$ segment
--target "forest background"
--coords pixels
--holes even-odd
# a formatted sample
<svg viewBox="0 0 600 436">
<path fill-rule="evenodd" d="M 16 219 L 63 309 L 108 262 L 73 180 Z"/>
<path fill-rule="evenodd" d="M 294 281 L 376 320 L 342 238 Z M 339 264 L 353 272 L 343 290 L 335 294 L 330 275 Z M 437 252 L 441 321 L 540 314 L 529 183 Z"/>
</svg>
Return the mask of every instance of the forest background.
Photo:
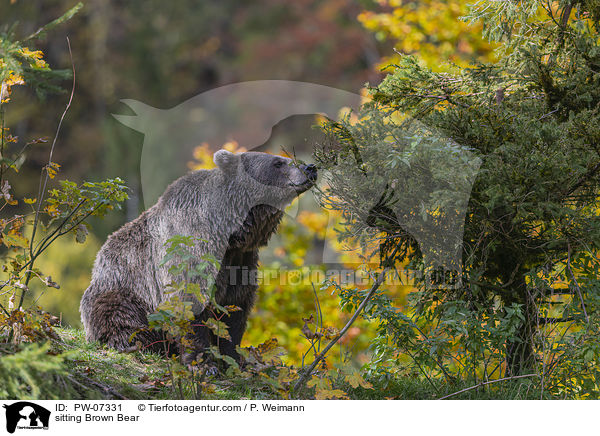
<svg viewBox="0 0 600 436">
<path fill-rule="evenodd" d="M 84 244 L 74 244 L 70 237 L 56 241 L 37 264 L 61 286 L 59 290 L 36 283 L 29 299 L 60 318 L 66 326 L 81 327 L 78 308 L 81 295 L 89 283 L 94 256 L 107 235 L 144 210 L 139 168 L 144 136 L 120 124 L 111 114 L 128 113 L 120 99 L 133 99 L 161 109 L 170 108 L 209 89 L 243 81 L 269 79 L 306 81 L 358 93 L 366 84 L 377 85 L 383 76 L 382 68 L 393 61 L 393 49 L 421 56 L 427 64 L 441 70 L 455 62 L 461 65 L 492 58 L 492 48 L 481 37 L 481 28 L 457 21 L 467 8 L 459 1 L 447 8 L 445 2 L 371 2 L 319 1 L 283 2 L 275 0 L 243 2 L 225 1 L 215 5 L 179 0 L 170 3 L 146 1 L 112 2 L 88 1 L 77 15 L 35 44 L 53 69 L 71 69 L 66 36 L 70 39 L 77 76 L 75 97 L 62 127 L 54 160 L 60 164 L 60 177 L 77 182 L 121 177 L 129 189 L 129 198 L 122 208 L 92 222 L 91 233 Z M 315 310 L 315 297 L 310 280 L 298 280 L 299 275 L 310 278 L 310 270 L 324 270 L 322 251 L 325 237 L 340 252 L 339 268 L 354 267 L 361 261 L 350 247 L 337 243 L 329 213 L 319 208 L 313 198 L 304 199 L 297 215 L 286 215 L 281 232 L 261 254 L 264 267 L 292 277 L 275 277 L 261 292 L 244 340 L 245 345 L 260 343 L 275 336 L 288 351 L 289 362 L 298 363 L 309 345 L 300 338 L 303 319 Z M 56 126 L 56 115 L 62 111 L 68 96 L 66 92 L 45 96 L 41 106 L 35 93 L 23 85 L 13 87 L 13 105 L 6 115 L 6 124 L 13 135 L 27 141 L 47 136 Z M 290 149 L 309 159 L 314 144 L 322 140 L 323 133 L 313 128 L 318 120 L 313 116 L 293 116 L 274 126 L 271 138 L 255 150 L 281 153 Z M 3 26 L 13 25 L 17 35 L 28 35 L 78 3 L 74 1 L 44 1 L 40 8 L 33 2 L 16 1 L 0 5 Z M 47 149 L 42 145 L 31 148 L 14 187 L 14 198 L 28 197 L 37 189 L 39 169 L 47 158 Z M 324 321 L 340 326 L 349 315 L 341 313 L 338 298 L 326 289 L 317 289 Z M 362 321 L 341 342 L 350 344 L 360 363 L 375 330 Z M 190 159 L 193 168 L 212 167 L 211 154 L 223 146 L 237 150 L 234 131 L 229 144 L 201 144 Z M 411 286 L 391 287 L 399 305 Z M 67 90 L 70 79 L 55 83 Z M 20 203 L 14 210 L 28 206 Z"/>
</svg>

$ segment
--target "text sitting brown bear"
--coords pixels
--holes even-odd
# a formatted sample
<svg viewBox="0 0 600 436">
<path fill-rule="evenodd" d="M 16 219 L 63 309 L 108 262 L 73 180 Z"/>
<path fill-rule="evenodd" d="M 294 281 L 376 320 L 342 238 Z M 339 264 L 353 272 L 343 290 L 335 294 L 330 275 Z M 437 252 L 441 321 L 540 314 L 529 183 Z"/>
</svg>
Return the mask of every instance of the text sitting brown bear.
<svg viewBox="0 0 600 436">
<path fill-rule="evenodd" d="M 258 286 L 240 278 L 242 271 L 250 273 L 245 277 L 254 277 L 253 273 L 257 268 L 259 247 L 266 245 L 279 224 L 284 209 L 297 196 L 312 187 L 317 177 L 315 165 L 294 165 L 291 159 L 266 153 L 250 152 L 235 154 L 222 149 L 214 154 L 215 169 L 195 171 L 178 179 L 169 186 L 154 206 L 112 234 L 97 254 L 90 283 L 81 300 L 80 310 L 87 340 L 105 343 L 119 350 L 129 349 L 132 333 L 148 325 L 147 316 L 165 299 L 164 288 L 172 279 L 167 272 L 168 266 L 159 265 L 166 253 L 165 241 L 176 235 L 191 235 L 201 240 L 192 250 L 199 259 L 208 253 L 221 262 L 219 272 L 213 267 L 210 272 L 216 280 L 215 301 L 222 306 L 233 305 L 242 309 L 224 317 L 223 321 L 228 325 L 231 341 L 219 340 L 220 352 L 239 360 L 235 347 L 240 344 L 249 313 L 254 303 Z M 216 343 L 216 339 L 207 328 L 195 328 L 194 347 L 197 353 Z M 157 341 L 158 334 L 146 331 L 135 336 L 145 348 Z M 193 304 L 195 324 L 201 324 L 208 316 L 200 304 Z"/>
</svg>

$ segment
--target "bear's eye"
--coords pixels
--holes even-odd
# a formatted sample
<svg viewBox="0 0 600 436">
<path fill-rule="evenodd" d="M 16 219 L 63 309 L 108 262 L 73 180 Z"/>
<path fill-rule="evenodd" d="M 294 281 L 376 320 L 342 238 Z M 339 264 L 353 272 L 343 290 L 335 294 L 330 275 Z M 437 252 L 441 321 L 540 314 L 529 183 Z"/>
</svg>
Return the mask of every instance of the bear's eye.
<svg viewBox="0 0 600 436">
<path fill-rule="evenodd" d="M 284 166 L 285 164 L 285 162 L 280 160 L 281 161 L 276 161 L 274 164 L 274 165 L 276 168 L 280 168 Z"/>
</svg>

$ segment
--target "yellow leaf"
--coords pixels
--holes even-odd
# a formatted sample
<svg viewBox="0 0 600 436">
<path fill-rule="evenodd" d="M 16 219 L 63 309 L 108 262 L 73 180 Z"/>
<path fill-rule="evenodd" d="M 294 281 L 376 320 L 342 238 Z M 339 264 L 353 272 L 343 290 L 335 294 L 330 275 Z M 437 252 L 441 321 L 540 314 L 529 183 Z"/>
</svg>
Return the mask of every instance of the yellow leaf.
<svg viewBox="0 0 600 436">
<path fill-rule="evenodd" d="M 28 240 L 24 237 L 22 235 L 15 233 L 10 233 L 3 236 L 2 241 L 7 247 L 15 246 L 18 247 L 27 248 L 29 244 Z"/>
<path fill-rule="evenodd" d="M 285 367 L 281 369 L 277 379 L 281 383 L 289 383 L 295 380 L 296 376 L 296 371 L 294 370 L 290 370 L 289 368 Z"/>
<path fill-rule="evenodd" d="M 22 76 L 11 71 L 8 77 L 4 83 L 10 88 L 11 86 L 20 85 L 24 85 L 25 83 Z"/>
<path fill-rule="evenodd" d="M 358 371 L 353 371 L 352 373 L 346 375 L 345 380 L 354 388 L 358 388 L 356 387 L 360 386 L 366 389 L 373 389 L 372 385 L 369 382 L 365 381 Z"/>
<path fill-rule="evenodd" d="M 213 333 L 217 336 L 231 341 L 231 337 L 228 331 L 228 327 L 224 322 L 217 320 L 213 318 L 210 318 L 203 324 L 207 327 L 212 330 Z"/>
<path fill-rule="evenodd" d="M 348 399 L 348 395 L 344 391 L 337 389 L 317 389 L 315 393 L 315 398 L 319 400 L 328 399 Z"/>
<path fill-rule="evenodd" d="M 37 198 L 29 199 L 31 198 L 24 198 L 23 201 L 27 204 L 35 204 L 37 200 Z"/>
<path fill-rule="evenodd" d="M 31 51 L 29 48 L 25 47 L 21 49 L 21 52 L 24 56 L 35 59 L 41 59 L 43 56 L 43 52 L 39 50 L 35 51 Z"/>
<path fill-rule="evenodd" d="M 60 167 L 60 164 L 54 162 L 50 162 L 45 168 L 46 168 L 48 175 L 52 180 L 56 175 Z"/>
<path fill-rule="evenodd" d="M 278 342 L 276 338 L 272 338 L 258 345 L 258 350 L 260 354 L 263 354 L 274 349 L 278 346 Z"/>
<path fill-rule="evenodd" d="M 48 205 L 45 209 L 45 212 L 49 215 L 53 217 L 57 217 L 59 214 L 59 212 L 57 206 L 53 204 L 50 204 L 52 205 Z"/>
<path fill-rule="evenodd" d="M 224 308 L 229 312 L 234 312 L 243 310 L 238 306 L 232 305 L 228 305 Z"/>
</svg>

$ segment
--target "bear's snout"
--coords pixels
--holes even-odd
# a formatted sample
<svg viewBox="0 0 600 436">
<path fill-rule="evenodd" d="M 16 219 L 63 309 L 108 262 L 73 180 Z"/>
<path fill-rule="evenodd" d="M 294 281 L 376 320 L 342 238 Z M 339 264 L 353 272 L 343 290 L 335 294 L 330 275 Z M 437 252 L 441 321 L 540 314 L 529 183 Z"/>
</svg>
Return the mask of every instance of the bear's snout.
<svg viewBox="0 0 600 436">
<path fill-rule="evenodd" d="M 300 168 L 301 170 L 310 181 L 314 183 L 316 181 L 317 177 L 317 169 L 316 165 L 312 164 L 308 164 L 310 165 L 301 165 Z"/>
</svg>

